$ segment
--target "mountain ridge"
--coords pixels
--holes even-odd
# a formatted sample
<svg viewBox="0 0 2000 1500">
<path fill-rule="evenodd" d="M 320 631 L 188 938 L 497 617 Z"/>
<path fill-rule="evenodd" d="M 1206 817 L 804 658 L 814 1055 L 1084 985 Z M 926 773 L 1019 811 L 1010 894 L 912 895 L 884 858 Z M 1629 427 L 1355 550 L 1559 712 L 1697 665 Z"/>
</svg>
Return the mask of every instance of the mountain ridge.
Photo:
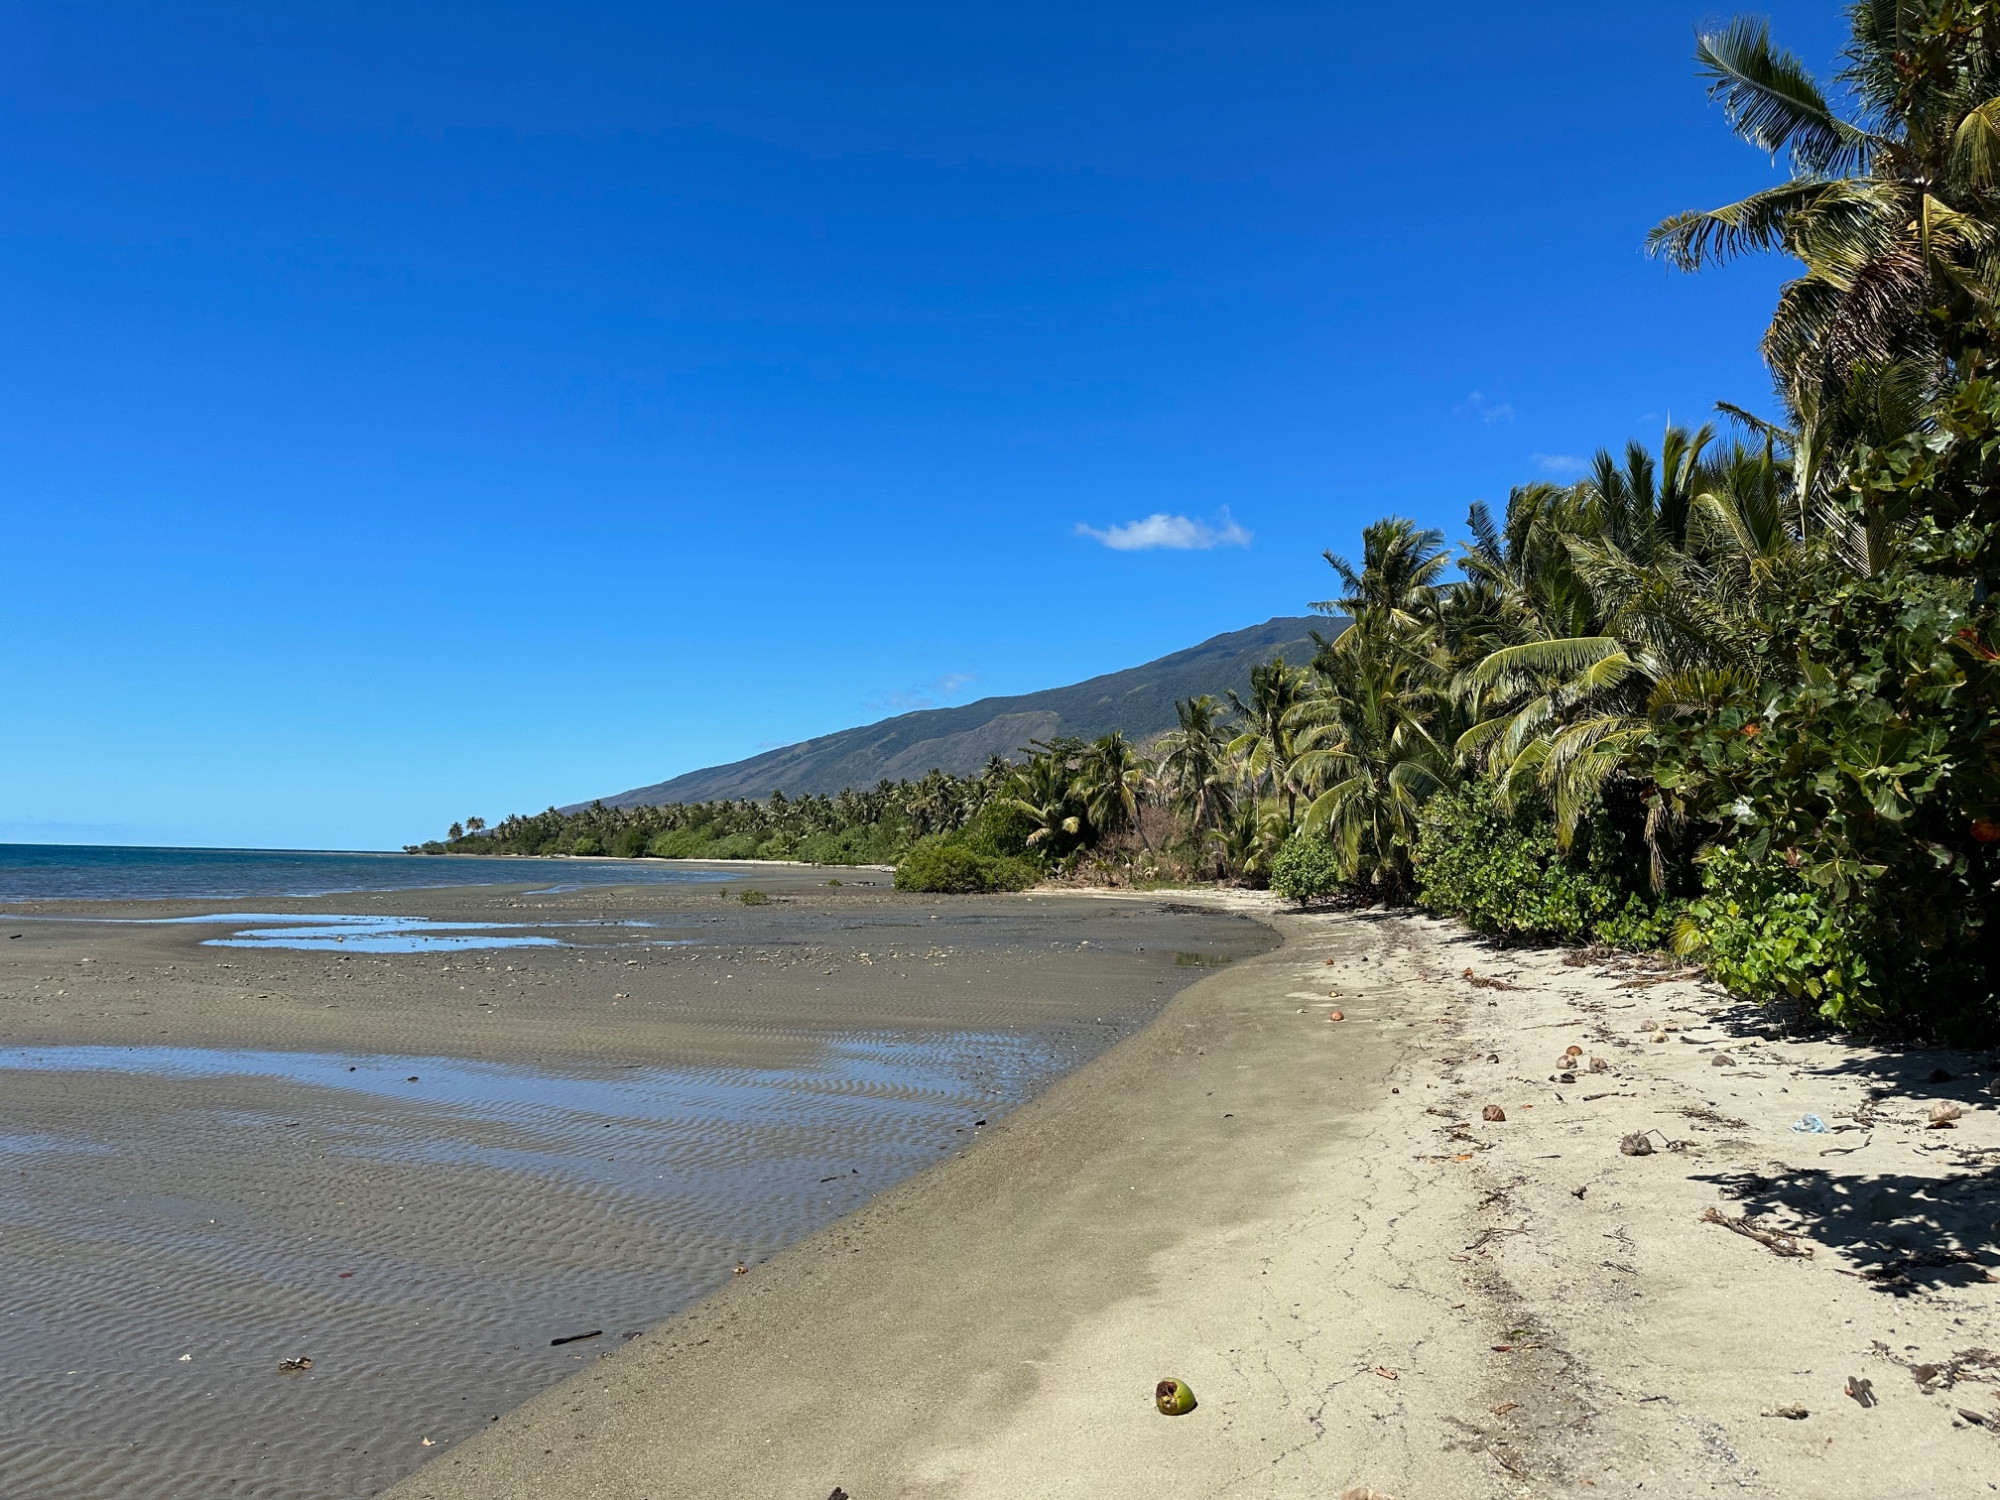
<svg viewBox="0 0 2000 1500">
<path fill-rule="evenodd" d="M 836 792 L 885 780 L 917 779 L 935 768 L 963 776 L 981 769 L 992 754 L 1012 758 L 1031 740 L 1064 735 L 1091 738 L 1118 729 L 1134 740 L 1146 739 L 1175 725 L 1173 702 L 1206 692 L 1221 698 L 1228 690 L 1247 692 L 1250 668 L 1279 654 L 1300 663 L 1314 651 L 1311 631 L 1338 634 L 1348 623 L 1335 617 L 1277 617 L 1258 625 L 1212 637 L 1196 645 L 1140 665 L 1034 693 L 988 697 L 955 707 L 918 710 L 597 799 L 603 806 L 618 808 L 744 798 L 764 799 L 780 789 L 789 796 Z M 593 805 L 584 801 L 561 810 L 571 813 Z"/>
</svg>

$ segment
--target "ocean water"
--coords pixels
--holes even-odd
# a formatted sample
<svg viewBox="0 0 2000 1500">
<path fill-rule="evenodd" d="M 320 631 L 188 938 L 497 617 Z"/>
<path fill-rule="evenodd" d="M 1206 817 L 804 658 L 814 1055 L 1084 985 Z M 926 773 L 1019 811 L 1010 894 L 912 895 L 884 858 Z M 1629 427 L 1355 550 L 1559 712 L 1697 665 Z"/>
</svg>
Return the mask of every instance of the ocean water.
<svg viewBox="0 0 2000 1500">
<path fill-rule="evenodd" d="M 209 899 L 301 896 L 467 885 L 559 881 L 567 887 L 597 884 L 688 884 L 740 879 L 721 872 L 636 860 L 544 859 L 324 851 L 196 849 L 104 846 L 0 844 L 0 902 L 65 899 Z"/>
</svg>

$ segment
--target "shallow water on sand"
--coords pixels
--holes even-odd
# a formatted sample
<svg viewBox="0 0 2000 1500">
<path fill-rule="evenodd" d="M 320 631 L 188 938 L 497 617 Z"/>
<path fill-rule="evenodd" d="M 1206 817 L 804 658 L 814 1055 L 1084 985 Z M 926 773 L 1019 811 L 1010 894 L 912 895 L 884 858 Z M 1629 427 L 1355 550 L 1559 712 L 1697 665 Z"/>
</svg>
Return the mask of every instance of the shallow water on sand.
<svg viewBox="0 0 2000 1500">
<path fill-rule="evenodd" d="M 445 1444 L 788 1243 L 933 1160 L 1074 1061 L 1062 1037 L 953 1033 L 941 1036 L 855 1035 L 818 1046 L 799 1067 L 554 1071 L 454 1059 L 161 1048 L 66 1047 L 0 1050 L 0 1090 L 63 1129 L 0 1133 L 8 1186 L 0 1246 L 10 1265 L 0 1361 L 0 1492 L 10 1497 L 362 1496 Z M 424 1229 L 449 1222 L 446 1245 Z"/>
<path fill-rule="evenodd" d="M 360 953 L 431 953 L 494 949 L 568 946 L 564 938 L 532 930 L 539 926 L 574 932 L 605 928 L 646 929 L 655 924 L 642 921 L 565 921 L 547 924 L 452 920 L 383 914 L 313 913 L 226 913 L 149 917 L 13 916 L 16 925 L 48 920 L 72 928 L 92 925 L 155 926 L 211 926 L 232 929 L 225 935 L 202 938 L 202 946 Z M 676 941 L 653 938 L 644 942 L 648 947 L 674 946 Z"/>
<path fill-rule="evenodd" d="M 1200 970 L 1174 962 L 1177 949 L 1220 959 L 1269 947 L 1264 930 L 1221 915 L 1029 900 L 919 904 L 882 894 L 807 897 L 749 910 L 712 894 L 655 907 L 600 902 L 544 914 L 506 892 L 433 905 L 433 923 L 474 935 L 488 910 L 565 944 L 480 958 L 403 953 L 348 960 L 358 926 L 348 913 L 207 912 L 188 923 L 128 909 L 9 927 L 0 1015 L 16 1043 L 0 1048 L 0 1497 L 24 1500 L 345 1500 L 374 1493 L 539 1391 L 958 1147 L 1067 1070 L 1129 1033 Z M 202 939 L 268 927 L 349 934 L 339 952 L 210 950 Z M 160 1025 L 226 1027 L 216 1045 L 145 1043 Z M 394 1034 L 415 1045 L 344 1051 L 356 1038 Z M 562 1052 L 523 1051 L 520 1037 L 546 1034 Z"/>
<path fill-rule="evenodd" d="M 340 892 L 401 890 L 557 879 L 572 889 L 593 884 L 706 884 L 746 877 L 648 860 L 565 860 L 328 851 L 186 849 L 140 847 L 0 844 L 0 902 L 47 900 L 209 899 L 317 895 Z"/>
</svg>

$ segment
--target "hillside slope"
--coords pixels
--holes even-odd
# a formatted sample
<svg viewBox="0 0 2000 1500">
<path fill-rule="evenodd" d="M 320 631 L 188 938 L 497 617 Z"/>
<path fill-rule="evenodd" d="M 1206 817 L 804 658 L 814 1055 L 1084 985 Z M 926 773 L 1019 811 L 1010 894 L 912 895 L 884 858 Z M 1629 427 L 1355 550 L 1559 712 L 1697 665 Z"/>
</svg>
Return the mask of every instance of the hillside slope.
<svg viewBox="0 0 2000 1500">
<path fill-rule="evenodd" d="M 1174 726 L 1174 701 L 1204 693 L 1247 692 L 1251 667 L 1278 655 L 1300 664 L 1313 654 L 1312 630 L 1332 637 L 1346 622 L 1322 617 L 1281 618 L 1219 636 L 1149 663 L 1068 686 L 1025 695 L 986 698 L 958 707 L 917 711 L 603 798 L 608 807 L 628 807 L 732 798 L 764 798 L 777 789 L 789 795 L 823 793 L 922 776 L 935 767 L 958 775 L 976 772 L 995 754 L 1012 759 L 1028 741 L 1066 734 L 1089 738 L 1117 729 L 1140 741 Z"/>
</svg>

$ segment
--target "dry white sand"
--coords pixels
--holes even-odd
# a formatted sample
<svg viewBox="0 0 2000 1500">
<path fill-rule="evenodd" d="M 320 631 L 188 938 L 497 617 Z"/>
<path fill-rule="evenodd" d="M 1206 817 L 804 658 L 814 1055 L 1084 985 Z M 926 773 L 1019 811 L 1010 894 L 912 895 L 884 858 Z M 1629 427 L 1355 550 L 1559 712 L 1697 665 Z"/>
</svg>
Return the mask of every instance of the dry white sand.
<svg viewBox="0 0 2000 1500">
<path fill-rule="evenodd" d="M 1070 1076 L 962 1156 L 905 1184 L 438 1458 L 393 1492 L 401 1500 L 826 1496 L 837 1484 L 856 1500 L 1337 1496 L 1356 1486 L 1399 1498 L 1744 1492 L 1777 1496 L 1981 1495 L 2000 1483 L 2000 1335 L 1993 1307 L 2000 1131 L 1981 1059 L 1759 1036 L 1760 1018 L 1695 982 L 1629 967 L 1574 966 L 1555 953 L 1501 953 L 1424 917 L 1271 914 L 1288 944 L 1190 988 L 1146 1030 Z M 1153 1410 L 1153 1383 L 1171 1373 L 1194 1387 L 1199 1409 L 1172 1419 Z M 1710 1209 L 1813 1253 L 1791 1258 L 1703 1216 Z M 1925 1128 L 1936 1102 L 1962 1106 L 1952 1129 Z M 1652 1155 L 1621 1155 L 1620 1137 L 1648 1130 Z M 1585 1069 L 1564 1082 L 1555 1063 L 1574 1044 Z M 1831 1127 L 1823 1136 L 1789 1129 L 1809 1111 Z"/>
</svg>

